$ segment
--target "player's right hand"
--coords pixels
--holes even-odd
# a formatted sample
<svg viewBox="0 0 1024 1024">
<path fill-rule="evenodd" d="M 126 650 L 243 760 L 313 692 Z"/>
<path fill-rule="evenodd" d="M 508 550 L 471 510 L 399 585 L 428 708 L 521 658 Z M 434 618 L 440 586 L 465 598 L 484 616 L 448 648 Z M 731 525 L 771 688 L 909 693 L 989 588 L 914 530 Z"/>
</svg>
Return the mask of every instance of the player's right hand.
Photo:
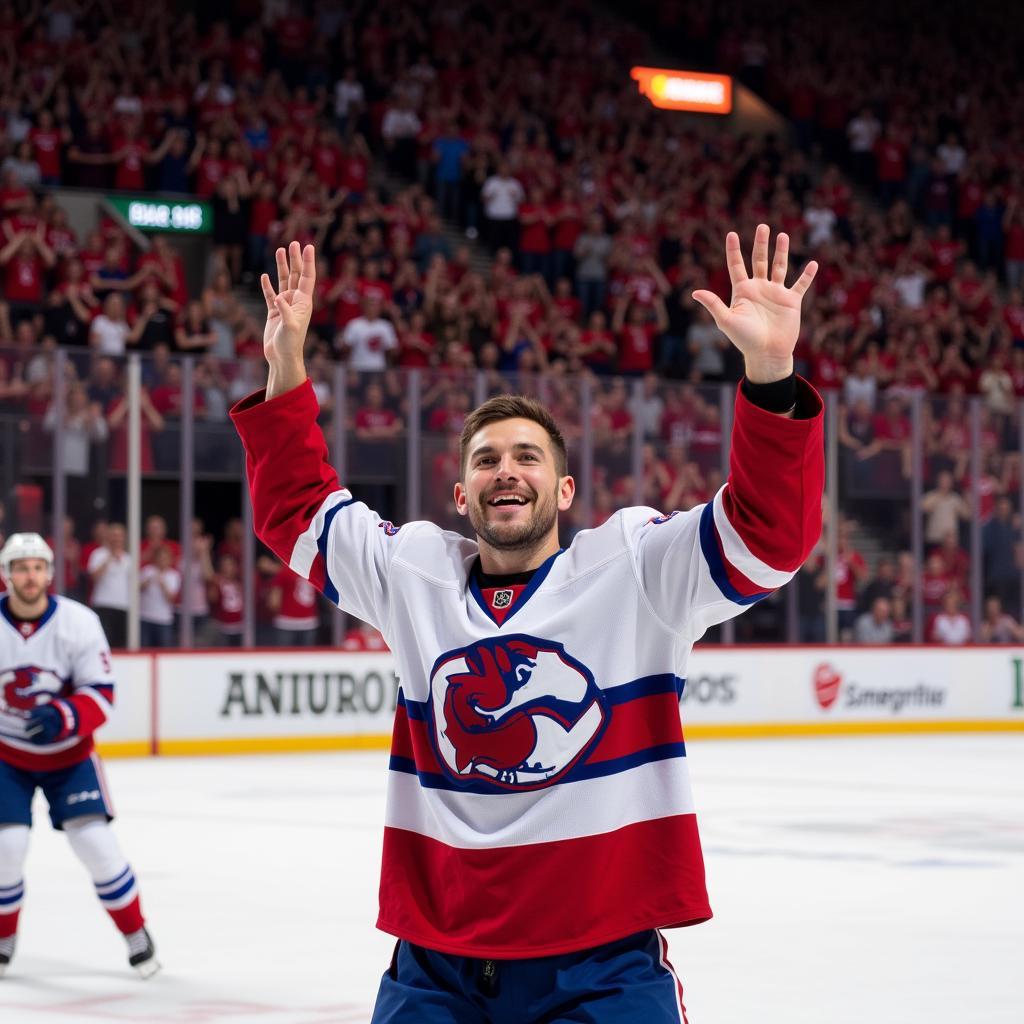
<svg viewBox="0 0 1024 1024">
<path fill-rule="evenodd" d="M 303 249 L 297 241 L 291 241 L 287 251 L 279 247 L 276 252 L 278 287 L 276 293 L 267 274 L 261 275 L 261 283 L 268 310 L 264 336 L 264 353 L 270 365 L 294 365 L 302 362 L 303 348 L 312 312 L 316 270 L 314 246 L 307 244 Z"/>
</svg>

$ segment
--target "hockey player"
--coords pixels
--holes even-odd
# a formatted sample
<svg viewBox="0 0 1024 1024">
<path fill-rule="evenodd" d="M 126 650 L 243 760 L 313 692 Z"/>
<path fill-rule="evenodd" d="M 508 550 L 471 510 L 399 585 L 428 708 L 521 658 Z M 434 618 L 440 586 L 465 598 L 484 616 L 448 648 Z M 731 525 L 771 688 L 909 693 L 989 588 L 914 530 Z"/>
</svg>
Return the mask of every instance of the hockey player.
<svg viewBox="0 0 1024 1024">
<path fill-rule="evenodd" d="M 54 555 L 44 539 L 36 533 L 11 534 L 0 552 L 0 570 L 9 593 L 0 599 L 0 976 L 6 971 L 14 952 L 18 919 L 24 891 L 22 870 L 29 843 L 32 800 L 37 787 L 46 795 L 52 825 L 67 834 L 71 847 L 91 875 L 100 902 L 126 940 L 130 964 L 145 978 L 159 970 L 152 941 L 146 929 L 135 876 L 125 859 L 109 824 L 114 817 L 100 763 L 93 749 L 93 732 L 105 721 L 113 703 L 114 685 L 109 647 L 96 613 L 76 601 L 47 594 L 53 574 Z"/>
<path fill-rule="evenodd" d="M 802 300 L 818 268 L 812 262 L 787 289 L 788 237 L 780 233 L 770 265 L 768 227 L 756 229 L 749 276 L 734 232 L 725 241 L 733 293 L 730 307 L 707 290 L 693 293 L 745 358 L 746 374 L 736 397 L 729 480 L 706 505 L 665 515 L 652 508 L 625 508 L 560 550 L 557 517 L 571 506 L 575 490 L 558 425 L 540 404 L 509 395 L 491 399 L 468 416 L 461 438 L 461 468 L 453 499 L 476 533 L 474 541 L 422 521 L 399 526 L 383 521 L 339 484 L 330 466 L 302 356 L 314 289 L 313 246 L 277 250 L 278 292 L 264 274 L 268 387 L 231 411 L 244 444 L 257 533 L 286 563 L 341 607 L 380 629 L 394 654 L 401 685 L 394 723 L 388 787 L 378 926 L 400 939 L 378 993 L 373 1024 L 677 1023 L 685 1020 L 681 986 L 668 962 L 662 928 L 699 923 L 710 916 L 678 704 L 692 645 L 710 625 L 731 617 L 791 579 L 818 539 L 824 470 L 821 398 L 792 372 Z"/>
</svg>

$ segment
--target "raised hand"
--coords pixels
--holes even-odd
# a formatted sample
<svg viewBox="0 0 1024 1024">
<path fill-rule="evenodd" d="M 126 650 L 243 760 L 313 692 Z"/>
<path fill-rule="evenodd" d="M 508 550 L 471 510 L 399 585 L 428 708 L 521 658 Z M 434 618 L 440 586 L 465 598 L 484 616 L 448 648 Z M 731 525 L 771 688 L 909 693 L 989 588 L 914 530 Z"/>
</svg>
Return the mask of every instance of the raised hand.
<svg viewBox="0 0 1024 1024">
<path fill-rule="evenodd" d="M 267 305 L 267 319 L 264 334 L 264 354 L 270 366 L 267 393 L 268 400 L 302 383 L 306 378 L 303 360 L 303 350 L 307 331 L 312 313 L 316 271 L 314 246 L 308 245 L 303 249 L 297 241 L 291 241 L 288 250 L 277 248 L 276 255 L 279 290 L 275 291 L 267 274 L 261 275 L 261 284 Z"/>
<path fill-rule="evenodd" d="M 726 235 L 726 259 L 732 286 L 731 304 L 727 307 L 716 294 L 707 290 L 693 291 L 693 298 L 708 310 L 718 327 L 744 355 L 747 378 L 755 383 L 765 383 L 786 378 L 793 370 L 793 353 L 799 336 L 801 303 L 818 270 L 816 261 L 809 262 L 796 282 L 788 289 L 785 284 L 788 267 L 789 239 L 785 232 L 777 235 L 774 257 L 769 278 L 769 226 L 762 224 L 757 227 L 752 252 L 752 277 L 748 277 L 741 251 L 739 237 L 734 231 Z"/>
</svg>

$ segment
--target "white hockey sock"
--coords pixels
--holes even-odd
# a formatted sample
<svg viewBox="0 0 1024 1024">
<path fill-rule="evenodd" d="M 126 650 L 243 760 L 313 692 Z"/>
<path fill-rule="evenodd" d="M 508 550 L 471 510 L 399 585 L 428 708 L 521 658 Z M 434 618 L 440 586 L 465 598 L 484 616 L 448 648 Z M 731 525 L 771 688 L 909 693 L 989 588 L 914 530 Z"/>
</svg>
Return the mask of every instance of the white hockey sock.
<svg viewBox="0 0 1024 1024">
<path fill-rule="evenodd" d="M 109 911 L 117 911 L 127 906 L 137 897 L 138 891 L 134 875 L 120 848 L 113 831 L 105 819 L 97 815 L 65 822 L 64 829 L 74 852 L 89 871 L 102 904 Z"/>
<path fill-rule="evenodd" d="M 28 848 L 30 831 L 28 826 L 17 824 L 0 826 L 0 916 L 14 915 L 20 909 L 24 893 L 23 867 Z"/>
</svg>

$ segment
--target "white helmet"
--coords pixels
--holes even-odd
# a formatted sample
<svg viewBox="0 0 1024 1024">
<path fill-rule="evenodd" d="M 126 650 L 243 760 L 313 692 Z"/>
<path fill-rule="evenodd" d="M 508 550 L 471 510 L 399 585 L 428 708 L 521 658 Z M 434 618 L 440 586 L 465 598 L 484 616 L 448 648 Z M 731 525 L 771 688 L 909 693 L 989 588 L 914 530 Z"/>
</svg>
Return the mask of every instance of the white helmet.
<svg viewBox="0 0 1024 1024">
<path fill-rule="evenodd" d="M 41 535 L 37 533 L 15 533 L 10 535 L 0 552 L 0 572 L 5 580 L 9 579 L 11 566 L 14 560 L 32 558 L 44 560 L 48 564 L 50 580 L 52 580 L 54 568 L 54 555 L 52 550 Z"/>
</svg>

